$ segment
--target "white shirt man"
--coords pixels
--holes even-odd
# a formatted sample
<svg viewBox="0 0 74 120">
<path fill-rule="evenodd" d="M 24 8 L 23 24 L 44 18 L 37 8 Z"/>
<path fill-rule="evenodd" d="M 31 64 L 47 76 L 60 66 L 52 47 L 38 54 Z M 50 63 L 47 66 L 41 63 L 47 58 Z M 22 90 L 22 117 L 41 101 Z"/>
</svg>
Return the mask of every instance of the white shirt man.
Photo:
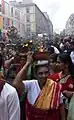
<svg viewBox="0 0 74 120">
<path fill-rule="evenodd" d="M 7 83 L 3 86 L 3 88 L 0 95 L 0 120 L 20 120 L 20 108 L 18 96 L 16 91 L 15 88 L 14 88 Z"/>
</svg>

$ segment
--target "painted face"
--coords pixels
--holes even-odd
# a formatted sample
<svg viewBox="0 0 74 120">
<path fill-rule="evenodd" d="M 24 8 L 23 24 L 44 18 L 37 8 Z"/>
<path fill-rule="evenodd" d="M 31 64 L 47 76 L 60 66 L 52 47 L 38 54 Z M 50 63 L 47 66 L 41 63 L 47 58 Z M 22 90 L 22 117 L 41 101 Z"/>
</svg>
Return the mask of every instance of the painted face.
<svg viewBox="0 0 74 120">
<path fill-rule="evenodd" d="M 37 71 L 37 77 L 40 82 L 42 82 L 43 85 L 47 79 L 49 74 L 49 70 L 48 67 L 44 66 L 40 66 Z"/>
<path fill-rule="evenodd" d="M 57 59 L 57 65 L 56 63 L 57 69 L 60 71 L 58 72 L 63 71 L 66 69 L 66 64 L 60 60 L 59 56 Z"/>
</svg>

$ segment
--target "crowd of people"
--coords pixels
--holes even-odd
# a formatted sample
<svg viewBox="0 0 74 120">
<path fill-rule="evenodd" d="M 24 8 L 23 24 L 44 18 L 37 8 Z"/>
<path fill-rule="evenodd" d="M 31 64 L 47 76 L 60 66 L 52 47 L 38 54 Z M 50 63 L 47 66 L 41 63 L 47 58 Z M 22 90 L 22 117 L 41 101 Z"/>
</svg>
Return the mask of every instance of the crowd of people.
<svg viewBox="0 0 74 120">
<path fill-rule="evenodd" d="M 32 51 L 35 49 L 30 49 L 26 46 L 23 47 L 23 45 L 17 48 L 17 46 L 13 47 L 9 46 L 9 47 L 3 43 L 0 43 L 0 120 L 74 120 L 74 40 L 72 39 L 68 40 L 70 39 L 65 40 L 66 39 L 62 40 L 56 44 L 52 43 L 54 42 L 49 43 L 47 49 L 43 49 L 43 51 Z"/>
</svg>

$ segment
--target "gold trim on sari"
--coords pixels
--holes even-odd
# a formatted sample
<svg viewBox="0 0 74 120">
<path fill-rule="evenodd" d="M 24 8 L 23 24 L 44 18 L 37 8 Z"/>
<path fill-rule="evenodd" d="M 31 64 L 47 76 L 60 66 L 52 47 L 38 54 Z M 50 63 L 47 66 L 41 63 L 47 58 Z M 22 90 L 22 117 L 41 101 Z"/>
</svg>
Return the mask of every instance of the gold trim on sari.
<svg viewBox="0 0 74 120">
<path fill-rule="evenodd" d="M 48 109 L 58 108 L 59 104 L 60 99 L 59 101 L 60 96 L 61 86 L 61 85 L 57 83 L 50 79 L 47 79 L 46 83 L 41 92 L 39 96 L 34 105 L 36 108 L 45 109 L 49 110 Z M 58 84 L 58 88 L 57 90 L 57 86 Z M 57 98 L 56 99 L 56 97 L 57 97 Z"/>
<path fill-rule="evenodd" d="M 68 75 L 62 78 L 58 81 L 61 85 L 62 84 L 66 83 L 68 79 L 71 75 L 69 73 Z"/>
</svg>

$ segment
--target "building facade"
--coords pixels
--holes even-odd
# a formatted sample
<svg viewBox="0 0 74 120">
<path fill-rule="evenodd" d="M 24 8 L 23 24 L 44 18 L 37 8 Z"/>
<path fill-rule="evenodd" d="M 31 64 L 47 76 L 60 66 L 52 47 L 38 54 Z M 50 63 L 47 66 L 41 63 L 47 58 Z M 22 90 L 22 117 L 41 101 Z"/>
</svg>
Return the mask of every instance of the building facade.
<svg viewBox="0 0 74 120">
<path fill-rule="evenodd" d="M 9 25 L 10 26 L 14 26 L 19 30 L 17 31 L 21 34 L 19 35 L 23 37 L 24 35 L 25 37 L 25 22 L 23 18 L 23 16 L 24 16 L 22 12 L 16 8 L 5 1 L 3 0 L 1 0 L 0 5 L 0 28 L 2 32 L 6 31 Z"/>
<path fill-rule="evenodd" d="M 12 26 L 12 25 L 17 28 L 19 32 L 21 37 L 30 38 L 32 38 L 38 36 L 38 34 L 40 34 L 47 35 L 50 39 L 52 35 L 53 37 L 53 26 L 47 14 L 48 13 L 43 13 L 38 7 L 37 5 L 32 2 L 32 0 L 23 0 L 23 2 L 20 2 L 12 1 L 9 3 L 5 2 L 7 1 L 1 0 L 0 3 L 0 28 L 2 32 L 6 31 L 8 27 L 8 26 Z"/>
<path fill-rule="evenodd" d="M 66 23 L 65 30 L 65 34 L 68 35 L 74 35 L 74 14 L 71 14 Z"/>
<path fill-rule="evenodd" d="M 22 0 L 23 5 L 24 4 L 28 4 L 33 3 L 33 0 Z M 22 2 L 17 2 L 16 0 L 12 0 L 9 2 L 13 5 L 16 5 L 17 4 Z"/>
<path fill-rule="evenodd" d="M 49 14 L 48 16 L 47 12 L 44 12 L 44 14 L 48 21 L 48 31 L 49 37 L 52 41 L 53 37 L 53 25 L 49 18 Z"/>
<path fill-rule="evenodd" d="M 53 34 L 53 26 L 50 20 L 50 19 L 47 18 L 43 12 L 41 12 L 41 11 L 36 4 L 32 3 L 27 4 L 23 4 L 23 2 L 20 2 L 13 5 L 19 9 L 19 10 L 23 12 L 24 16 L 25 24 L 25 34 L 27 38 L 31 37 L 31 38 L 35 36 L 38 36 L 38 34 L 46 34 L 48 36 L 52 36 Z"/>
</svg>

